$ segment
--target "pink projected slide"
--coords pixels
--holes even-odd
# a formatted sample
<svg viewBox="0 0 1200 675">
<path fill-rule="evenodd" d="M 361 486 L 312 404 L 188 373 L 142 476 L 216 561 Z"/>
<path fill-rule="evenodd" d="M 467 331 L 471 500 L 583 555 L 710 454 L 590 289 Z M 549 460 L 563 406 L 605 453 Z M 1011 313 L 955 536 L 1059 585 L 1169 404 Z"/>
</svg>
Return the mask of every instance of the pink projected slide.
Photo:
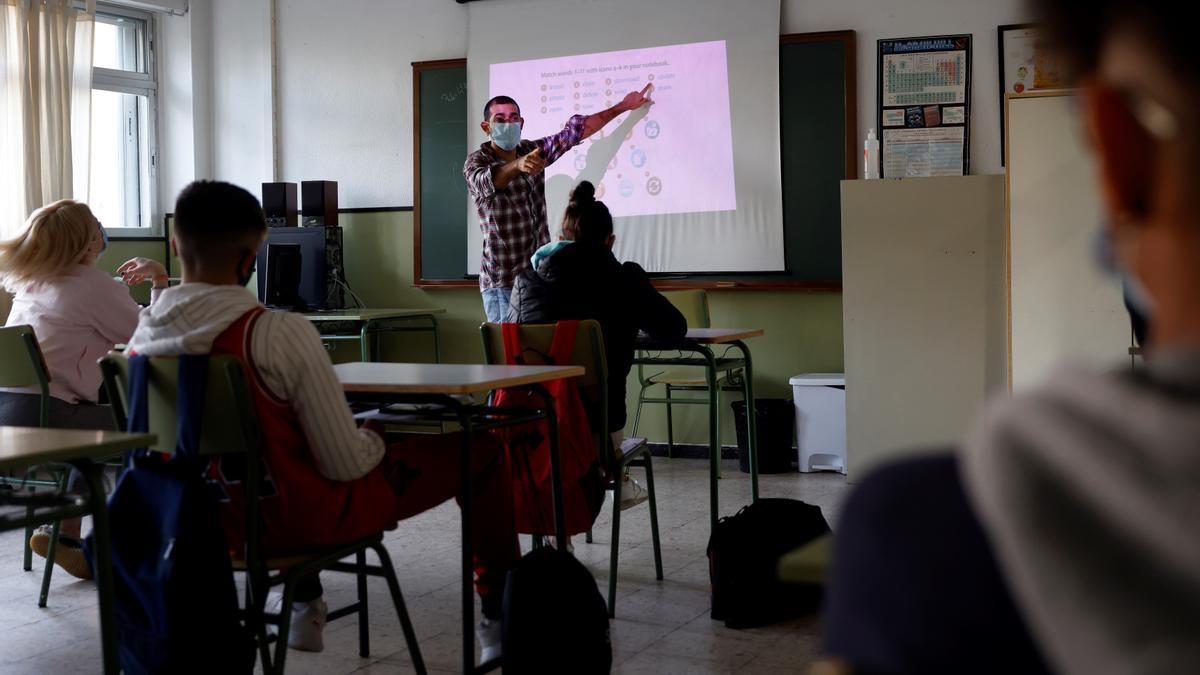
<svg viewBox="0 0 1200 675">
<path fill-rule="evenodd" d="M 490 93 L 515 98 L 526 122 L 521 136 L 531 139 L 557 133 L 572 115 L 596 113 L 619 103 L 626 94 L 652 84 L 652 106 L 622 115 L 546 169 L 548 213 L 552 225 L 557 223 L 571 186 L 579 180 L 589 180 L 597 186 L 597 197 L 605 201 L 615 217 L 736 210 L 726 47 L 724 40 L 498 64 L 490 66 Z"/>
</svg>

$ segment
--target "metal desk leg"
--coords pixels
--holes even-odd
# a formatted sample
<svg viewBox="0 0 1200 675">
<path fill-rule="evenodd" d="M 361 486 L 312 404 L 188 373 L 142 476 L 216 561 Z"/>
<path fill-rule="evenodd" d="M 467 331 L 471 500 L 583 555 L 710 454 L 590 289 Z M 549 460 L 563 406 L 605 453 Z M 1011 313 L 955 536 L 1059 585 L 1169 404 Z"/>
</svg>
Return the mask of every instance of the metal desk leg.
<svg viewBox="0 0 1200 675">
<path fill-rule="evenodd" d="M 93 518 L 93 531 L 95 538 L 95 573 L 99 599 L 99 610 L 104 673 L 116 675 L 120 670 L 117 652 L 117 638 L 115 616 L 115 591 L 111 560 L 111 544 L 108 512 L 103 482 L 103 465 L 86 460 L 81 460 L 72 463 L 86 478 L 89 490 L 88 505 Z"/>
<path fill-rule="evenodd" d="M 438 318 L 434 315 L 430 315 L 429 318 L 431 325 L 433 335 L 435 363 L 441 363 L 440 348 L 440 336 Z"/>
<path fill-rule="evenodd" d="M 720 472 L 720 465 L 721 455 L 719 434 L 718 407 L 718 375 L 716 361 L 712 351 L 706 347 L 700 347 L 696 350 L 703 355 L 707 361 L 706 374 L 708 384 L 709 402 L 710 490 L 710 532 L 714 532 L 717 524 L 719 509 L 718 479 Z"/>
<path fill-rule="evenodd" d="M 553 398 L 545 387 L 540 384 L 532 386 L 543 398 L 548 426 L 551 463 L 552 503 L 554 512 L 555 530 L 559 549 L 564 551 L 567 542 L 564 510 L 560 451 L 559 442 L 558 424 Z"/>
<path fill-rule="evenodd" d="M 461 428 L 460 461 L 461 536 L 462 546 L 462 578 L 461 582 L 463 674 L 473 673 L 475 668 L 474 631 L 473 550 L 472 528 L 473 514 L 473 500 L 471 468 L 471 440 L 472 434 L 470 414 L 459 408 L 458 415 Z"/>
<path fill-rule="evenodd" d="M 371 321 L 364 321 L 360 329 L 360 361 L 365 362 L 371 362 L 371 357 L 369 341 L 370 337 Z"/>
<path fill-rule="evenodd" d="M 753 369 L 750 351 L 742 341 L 738 341 L 732 344 L 740 349 L 744 359 L 744 397 L 746 402 L 749 461 L 751 476 L 752 502 L 757 502 L 759 498 L 758 453 L 759 448 L 756 423 L 757 413 L 753 387 Z"/>
</svg>

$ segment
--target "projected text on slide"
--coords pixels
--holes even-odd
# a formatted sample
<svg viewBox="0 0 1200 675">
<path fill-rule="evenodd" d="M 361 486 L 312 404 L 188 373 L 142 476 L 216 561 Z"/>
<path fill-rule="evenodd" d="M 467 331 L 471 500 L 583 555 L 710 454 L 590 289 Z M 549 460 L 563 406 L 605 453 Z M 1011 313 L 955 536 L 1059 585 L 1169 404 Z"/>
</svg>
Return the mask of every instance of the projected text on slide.
<svg viewBox="0 0 1200 675">
<path fill-rule="evenodd" d="M 597 113 L 619 103 L 626 94 L 652 83 L 652 105 L 620 116 L 546 169 L 548 216 L 553 227 L 561 217 L 571 186 L 584 179 L 597 186 L 597 198 L 604 200 L 614 216 L 645 216 L 737 210 L 725 41 L 715 41 L 496 64 L 490 65 L 490 95 L 507 95 L 517 100 L 526 123 L 521 136 L 531 139 L 557 133 L 572 115 Z"/>
</svg>

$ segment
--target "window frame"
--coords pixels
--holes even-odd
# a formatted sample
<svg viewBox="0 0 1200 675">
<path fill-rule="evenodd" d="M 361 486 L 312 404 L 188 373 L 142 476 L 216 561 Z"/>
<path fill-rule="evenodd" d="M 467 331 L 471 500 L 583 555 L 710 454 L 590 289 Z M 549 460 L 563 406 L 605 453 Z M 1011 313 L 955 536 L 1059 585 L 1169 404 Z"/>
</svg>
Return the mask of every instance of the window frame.
<svg viewBox="0 0 1200 675">
<path fill-rule="evenodd" d="M 98 67 L 93 66 L 91 89 L 146 97 L 145 130 L 144 139 L 139 131 L 139 157 L 142 144 L 145 148 L 144 180 L 141 166 L 138 174 L 141 221 L 143 225 L 138 227 L 112 226 L 106 223 L 105 228 L 111 239 L 161 239 L 163 235 L 158 196 L 158 136 L 157 132 L 158 110 L 157 17 L 152 13 L 112 4 L 98 3 L 96 8 L 97 22 L 102 14 L 141 21 L 144 28 L 142 43 L 145 73 Z"/>
</svg>

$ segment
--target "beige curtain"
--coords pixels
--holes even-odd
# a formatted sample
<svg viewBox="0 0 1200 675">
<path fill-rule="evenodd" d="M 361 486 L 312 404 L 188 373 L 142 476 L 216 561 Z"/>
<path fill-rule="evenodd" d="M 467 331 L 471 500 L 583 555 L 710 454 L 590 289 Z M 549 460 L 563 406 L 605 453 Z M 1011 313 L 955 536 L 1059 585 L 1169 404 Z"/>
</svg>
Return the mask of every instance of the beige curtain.
<svg viewBox="0 0 1200 675">
<path fill-rule="evenodd" d="M 74 0 L 0 0 L 0 191 L 0 238 L 7 238 L 17 231 L 30 212 L 45 204 L 65 197 L 86 200 L 88 182 L 92 47 L 94 28 L 95 0 L 87 0 L 85 11 L 76 10 Z"/>
</svg>

